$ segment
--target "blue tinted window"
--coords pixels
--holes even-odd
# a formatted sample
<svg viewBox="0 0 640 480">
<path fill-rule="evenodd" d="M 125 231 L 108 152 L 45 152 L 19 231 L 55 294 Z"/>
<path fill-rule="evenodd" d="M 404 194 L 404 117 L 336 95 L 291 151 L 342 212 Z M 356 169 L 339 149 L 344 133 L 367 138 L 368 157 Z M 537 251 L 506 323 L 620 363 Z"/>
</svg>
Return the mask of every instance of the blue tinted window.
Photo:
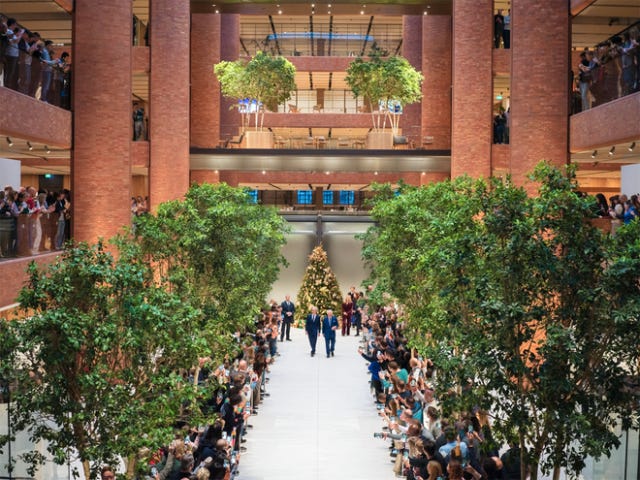
<svg viewBox="0 0 640 480">
<path fill-rule="evenodd" d="M 312 204 L 313 199 L 312 190 L 298 190 L 297 193 L 297 203 L 300 204 Z"/>
<path fill-rule="evenodd" d="M 333 205 L 334 201 L 334 192 L 332 191 L 323 191 L 323 204 L 326 205 Z"/>
<path fill-rule="evenodd" d="M 340 196 L 339 201 L 340 205 L 352 205 L 355 203 L 354 200 L 354 191 L 340 191 Z"/>
<path fill-rule="evenodd" d="M 250 201 L 253 203 L 257 204 L 258 202 L 258 190 L 248 190 L 247 192 L 250 198 Z"/>
</svg>

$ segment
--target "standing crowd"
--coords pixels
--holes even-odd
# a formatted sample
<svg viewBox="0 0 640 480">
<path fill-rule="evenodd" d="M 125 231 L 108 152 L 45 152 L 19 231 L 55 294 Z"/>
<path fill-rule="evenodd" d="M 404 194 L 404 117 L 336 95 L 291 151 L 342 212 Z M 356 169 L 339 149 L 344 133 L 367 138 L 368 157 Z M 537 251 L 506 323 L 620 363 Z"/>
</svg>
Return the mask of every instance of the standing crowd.
<svg viewBox="0 0 640 480">
<path fill-rule="evenodd" d="M 39 33 L 30 31 L 18 23 L 16 19 L 0 14 L 0 85 L 30 96 L 59 107 L 70 109 L 71 73 L 70 56 L 68 52 L 64 51 L 58 56 L 52 40 L 42 39 Z"/>
</svg>

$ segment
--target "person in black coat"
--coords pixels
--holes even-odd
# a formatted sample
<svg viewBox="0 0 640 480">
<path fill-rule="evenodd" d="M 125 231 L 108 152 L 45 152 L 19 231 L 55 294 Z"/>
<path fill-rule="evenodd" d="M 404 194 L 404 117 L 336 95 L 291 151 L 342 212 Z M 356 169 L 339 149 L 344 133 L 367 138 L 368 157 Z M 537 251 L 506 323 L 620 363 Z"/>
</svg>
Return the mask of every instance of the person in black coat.
<svg viewBox="0 0 640 480">
<path fill-rule="evenodd" d="M 313 306 L 311 309 L 311 313 L 307 315 L 306 320 L 305 327 L 305 331 L 308 337 L 311 349 L 310 355 L 313 357 L 315 354 L 318 334 L 321 328 L 320 322 L 320 318 L 317 307 Z"/>
<path fill-rule="evenodd" d="M 290 335 L 290 331 L 291 325 L 294 321 L 295 307 L 294 303 L 290 299 L 290 295 L 286 295 L 285 300 L 281 305 L 283 318 L 283 324 L 282 322 L 280 341 L 283 342 L 286 332 L 286 340 L 291 342 Z"/>
</svg>

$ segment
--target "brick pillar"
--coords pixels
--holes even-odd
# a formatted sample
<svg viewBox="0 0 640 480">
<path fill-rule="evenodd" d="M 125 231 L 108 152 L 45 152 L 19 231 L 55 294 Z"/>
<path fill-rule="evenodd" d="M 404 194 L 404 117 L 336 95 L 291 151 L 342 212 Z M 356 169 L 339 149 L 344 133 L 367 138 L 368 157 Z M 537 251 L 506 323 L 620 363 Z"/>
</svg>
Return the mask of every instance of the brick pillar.
<svg viewBox="0 0 640 480">
<path fill-rule="evenodd" d="M 438 15 L 427 15 L 423 17 L 422 52 L 422 71 L 424 78 L 422 90 L 423 94 L 422 111 L 422 137 L 428 136 L 433 138 L 433 143 L 424 147 L 431 149 L 451 149 L 452 69 L 451 46 L 452 20 L 450 16 Z"/>
<path fill-rule="evenodd" d="M 132 73 L 131 44 L 132 0 L 113 0 L 106 2 L 97 2 L 93 0 L 76 0 L 73 18 L 73 61 L 74 65 L 73 98 L 74 121 L 73 126 L 73 144 L 71 165 L 73 213 L 72 234 L 76 241 L 94 242 L 100 237 L 109 239 L 124 226 L 130 224 L 130 196 L 131 180 L 130 145 L 132 138 L 132 114 L 131 91 Z"/>
<path fill-rule="evenodd" d="M 422 42 L 415 40 L 422 38 L 422 16 L 414 15 L 409 16 L 405 15 L 403 18 L 403 33 L 402 54 L 416 70 L 422 71 Z M 421 103 L 405 106 L 400 122 L 400 126 L 402 129 L 402 134 L 415 142 L 418 147 L 421 143 Z"/>
<path fill-rule="evenodd" d="M 238 60 L 240 53 L 240 17 L 236 14 L 222 14 L 220 33 L 221 37 L 220 60 L 233 61 Z M 220 96 L 220 132 L 223 137 L 238 135 L 240 130 L 242 119 L 237 109 L 229 108 L 236 102 Z M 245 55 L 247 53 L 241 52 Z"/>
<path fill-rule="evenodd" d="M 192 147 L 215 148 L 220 138 L 220 87 L 213 72 L 213 66 L 221 60 L 220 43 L 221 15 L 209 14 L 193 14 L 191 18 L 191 49 L 194 53 L 191 58 L 191 126 L 190 133 Z"/>
<path fill-rule="evenodd" d="M 511 87 L 512 97 L 510 139 L 512 177 L 517 184 L 525 184 L 527 175 L 540 160 L 544 159 L 558 165 L 566 164 L 568 160 L 568 125 L 570 36 L 569 7 L 567 0 L 550 0 L 543 2 L 532 0 L 512 2 L 512 70 Z"/>
<path fill-rule="evenodd" d="M 483 176 L 488 177 L 491 173 L 492 115 L 492 60 L 493 22 L 493 0 L 453 0 L 453 88 L 451 164 L 451 174 L 452 178 L 465 174 L 475 177 Z"/>
<path fill-rule="evenodd" d="M 173 0 L 151 0 L 150 9 L 150 39 L 151 51 L 150 74 L 150 161 L 149 176 L 151 209 L 155 211 L 161 202 L 182 198 L 189 187 L 189 61 L 190 39 L 190 6 L 188 2 L 177 2 Z"/>
</svg>

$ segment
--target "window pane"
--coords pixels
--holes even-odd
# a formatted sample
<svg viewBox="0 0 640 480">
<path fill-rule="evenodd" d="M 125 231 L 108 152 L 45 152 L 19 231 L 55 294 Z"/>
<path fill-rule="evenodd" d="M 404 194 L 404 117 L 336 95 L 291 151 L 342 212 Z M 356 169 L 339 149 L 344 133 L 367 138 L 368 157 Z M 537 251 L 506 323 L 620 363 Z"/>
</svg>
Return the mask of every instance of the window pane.
<svg viewBox="0 0 640 480">
<path fill-rule="evenodd" d="M 334 201 L 334 192 L 332 191 L 324 191 L 323 194 L 323 204 L 326 205 L 333 205 Z"/>
<path fill-rule="evenodd" d="M 354 203 L 354 191 L 340 191 L 340 196 L 339 203 L 342 205 L 353 205 Z"/>
<path fill-rule="evenodd" d="M 312 204 L 312 190 L 298 190 L 297 193 L 297 203 L 300 204 Z"/>
</svg>

